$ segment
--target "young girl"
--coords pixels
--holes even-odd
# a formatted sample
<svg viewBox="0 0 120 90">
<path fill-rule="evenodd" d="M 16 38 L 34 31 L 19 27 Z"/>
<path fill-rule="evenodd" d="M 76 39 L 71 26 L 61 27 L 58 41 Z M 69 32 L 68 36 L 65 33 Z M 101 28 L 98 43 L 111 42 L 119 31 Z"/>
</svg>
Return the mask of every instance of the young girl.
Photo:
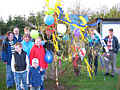
<svg viewBox="0 0 120 90">
<path fill-rule="evenodd" d="M 33 58 L 37 58 L 39 62 L 39 66 L 44 70 L 48 68 L 48 64 L 46 63 L 44 59 L 45 55 L 45 50 L 41 42 L 41 38 L 39 36 L 35 41 L 35 43 L 31 50 L 30 55 L 30 65 L 32 65 L 32 62 Z M 44 80 L 44 75 L 42 75 L 42 80 Z M 40 86 L 43 88 L 42 90 L 44 90 L 44 89 L 43 86 L 44 85 Z"/>
</svg>

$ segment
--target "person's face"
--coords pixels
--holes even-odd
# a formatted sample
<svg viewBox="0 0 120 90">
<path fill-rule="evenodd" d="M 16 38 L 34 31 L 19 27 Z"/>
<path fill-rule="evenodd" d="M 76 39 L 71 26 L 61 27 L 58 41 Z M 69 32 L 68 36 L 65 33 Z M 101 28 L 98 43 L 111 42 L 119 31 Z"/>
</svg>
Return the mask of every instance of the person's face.
<svg viewBox="0 0 120 90">
<path fill-rule="evenodd" d="M 21 52 L 22 48 L 21 46 L 17 45 L 15 45 L 15 51 L 20 52 Z"/>
<path fill-rule="evenodd" d="M 15 28 L 13 32 L 14 32 L 15 35 L 19 35 L 19 29 L 17 28 Z"/>
<path fill-rule="evenodd" d="M 40 46 L 41 44 L 41 39 L 39 38 L 38 37 L 35 41 L 35 45 Z"/>
<path fill-rule="evenodd" d="M 8 35 L 8 38 L 11 42 L 13 39 L 13 34 L 11 33 Z"/>
<path fill-rule="evenodd" d="M 36 68 L 40 65 L 39 64 L 34 62 L 32 66 Z"/>
<path fill-rule="evenodd" d="M 109 31 L 109 36 L 113 36 L 113 32 L 111 31 Z"/>
<path fill-rule="evenodd" d="M 24 30 L 25 35 L 26 34 L 30 34 L 30 31 L 28 30 Z"/>
<path fill-rule="evenodd" d="M 30 38 L 28 37 L 24 37 L 25 42 L 29 42 Z"/>
</svg>

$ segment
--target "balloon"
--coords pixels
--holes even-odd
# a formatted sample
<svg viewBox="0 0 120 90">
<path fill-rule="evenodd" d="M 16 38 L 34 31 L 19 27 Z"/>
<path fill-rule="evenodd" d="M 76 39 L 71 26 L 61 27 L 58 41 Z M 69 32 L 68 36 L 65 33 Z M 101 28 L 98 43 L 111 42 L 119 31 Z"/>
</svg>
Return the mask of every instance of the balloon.
<svg viewBox="0 0 120 90">
<path fill-rule="evenodd" d="M 57 27 L 57 32 L 63 34 L 66 32 L 66 25 L 64 24 L 58 24 Z"/>
<path fill-rule="evenodd" d="M 39 32 L 37 30 L 33 30 L 30 32 L 30 36 L 34 39 L 38 38 L 39 36 Z"/>
<path fill-rule="evenodd" d="M 86 32 L 84 35 L 86 38 L 88 36 Z"/>
<path fill-rule="evenodd" d="M 80 35 L 80 30 L 77 28 L 74 33 L 75 37 L 79 37 Z"/>
<path fill-rule="evenodd" d="M 46 63 L 50 64 L 51 63 L 53 62 L 53 57 L 52 52 L 51 52 L 48 50 L 47 50 L 45 55 L 45 59 L 44 57 Z"/>
<path fill-rule="evenodd" d="M 53 16 L 47 15 L 46 15 L 44 19 L 45 24 L 50 25 L 52 25 L 54 23 L 54 19 Z"/>
<path fill-rule="evenodd" d="M 53 15 L 54 14 L 54 10 L 49 10 L 48 13 L 48 15 Z"/>
</svg>

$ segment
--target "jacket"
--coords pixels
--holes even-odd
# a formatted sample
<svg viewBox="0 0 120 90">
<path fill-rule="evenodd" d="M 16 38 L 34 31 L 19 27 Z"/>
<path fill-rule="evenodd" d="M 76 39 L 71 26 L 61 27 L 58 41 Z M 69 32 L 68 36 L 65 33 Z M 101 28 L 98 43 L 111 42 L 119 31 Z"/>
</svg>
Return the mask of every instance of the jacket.
<svg viewBox="0 0 120 90">
<path fill-rule="evenodd" d="M 30 66 L 29 77 L 29 84 L 33 86 L 31 87 L 37 87 L 41 86 L 43 82 L 42 83 L 41 76 L 46 73 L 45 72 L 44 70 L 42 71 L 40 71 L 40 67 L 38 66 L 37 68 L 31 67 Z"/>
<path fill-rule="evenodd" d="M 28 57 L 30 56 L 30 51 L 32 47 L 34 44 L 32 41 L 26 42 L 24 40 L 20 43 L 22 43 L 23 50 L 26 52 Z"/>
<path fill-rule="evenodd" d="M 114 54 L 115 53 L 117 53 L 119 49 L 119 46 L 117 37 L 113 36 L 112 45 Z M 104 42 L 105 40 L 106 46 L 108 41 L 109 36 L 105 37 Z"/>
<path fill-rule="evenodd" d="M 11 66 L 13 72 L 21 72 L 28 71 L 29 67 L 29 60 L 27 55 L 25 51 L 24 53 L 23 49 L 20 55 L 18 52 L 16 52 L 12 55 Z"/>
<path fill-rule="evenodd" d="M 7 62 L 8 65 L 12 65 L 11 64 L 12 55 L 11 46 L 8 39 L 5 39 L 2 43 L 2 60 L 3 62 Z M 14 45 L 15 43 L 15 41 L 13 40 Z"/>
<path fill-rule="evenodd" d="M 94 35 L 95 38 L 93 39 L 90 37 L 88 37 L 89 41 L 89 45 L 90 47 L 95 46 L 99 44 L 100 44 L 100 40 L 98 36 L 95 34 Z"/>
<path fill-rule="evenodd" d="M 18 40 L 15 36 L 14 34 L 14 39 L 15 43 L 20 42 L 22 42 L 22 36 L 20 35 L 18 36 Z"/>
<path fill-rule="evenodd" d="M 44 59 L 45 55 L 45 50 L 41 44 L 39 48 L 37 45 L 34 45 L 31 50 L 30 55 L 30 65 L 32 65 L 32 59 L 34 58 L 38 58 L 39 62 L 39 66 L 44 69 L 48 68 L 48 64 L 46 63 Z"/>
</svg>

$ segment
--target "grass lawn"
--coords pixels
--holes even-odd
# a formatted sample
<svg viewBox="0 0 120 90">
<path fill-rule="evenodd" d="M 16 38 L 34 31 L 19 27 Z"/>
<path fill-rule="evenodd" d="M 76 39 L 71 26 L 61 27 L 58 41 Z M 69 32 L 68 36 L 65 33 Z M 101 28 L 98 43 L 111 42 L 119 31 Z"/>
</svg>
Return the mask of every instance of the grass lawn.
<svg viewBox="0 0 120 90">
<path fill-rule="evenodd" d="M 53 80 L 49 79 L 49 78 L 45 80 L 45 87 L 46 89 L 44 90 L 117 90 L 116 88 L 118 81 L 118 74 L 116 74 L 114 78 L 110 77 L 111 76 L 104 77 L 103 74 L 102 70 L 101 70 L 99 66 L 98 71 L 98 73 L 96 77 L 92 77 L 94 78 L 91 80 L 89 79 L 88 74 L 86 70 L 81 70 L 81 71 L 80 75 L 76 77 L 73 72 L 72 65 L 70 66 L 68 66 L 66 72 L 64 72 L 64 74 L 59 77 L 59 87 L 56 87 L 56 83 L 55 80 Z M 6 75 L 5 77 L 5 66 L 0 60 L 0 90 L 7 90 L 6 88 L 5 79 Z M 119 62 L 120 57 L 120 53 L 118 53 L 117 58 L 117 67 L 120 67 L 120 60 Z M 69 63 L 64 63 L 63 66 L 67 65 Z M 15 90 L 15 86 L 14 88 L 8 90 Z"/>
<path fill-rule="evenodd" d="M 116 65 L 119 69 L 120 67 L 120 52 L 118 52 L 117 56 L 117 60 Z"/>
</svg>

